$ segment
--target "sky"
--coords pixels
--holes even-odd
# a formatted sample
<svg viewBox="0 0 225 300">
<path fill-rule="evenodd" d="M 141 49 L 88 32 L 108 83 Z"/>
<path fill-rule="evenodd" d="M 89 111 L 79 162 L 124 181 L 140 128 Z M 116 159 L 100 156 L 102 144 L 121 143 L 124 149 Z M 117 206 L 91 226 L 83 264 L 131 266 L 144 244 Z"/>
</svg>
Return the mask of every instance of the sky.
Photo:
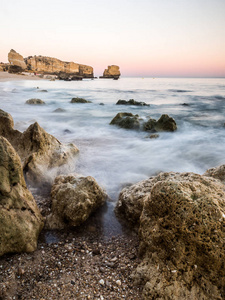
<svg viewBox="0 0 225 300">
<path fill-rule="evenodd" d="M 8 63 L 8 53 L 12 48 L 25 57 L 32 55 L 40 55 L 54 57 L 64 61 L 71 61 L 92 66 L 96 76 L 101 75 L 106 67 L 113 64 L 120 66 L 121 74 L 125 76 L 179 77 L 225 77 L 225 0 L 105 0 L 34 0 L 0 0 L 0 61 Z"/>
</svg>

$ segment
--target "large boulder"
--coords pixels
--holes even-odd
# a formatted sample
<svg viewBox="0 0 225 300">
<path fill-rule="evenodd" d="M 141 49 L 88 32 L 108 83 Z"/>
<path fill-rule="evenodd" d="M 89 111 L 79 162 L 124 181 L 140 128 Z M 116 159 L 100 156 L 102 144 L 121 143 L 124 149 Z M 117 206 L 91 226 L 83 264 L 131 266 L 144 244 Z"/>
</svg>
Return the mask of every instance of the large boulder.
<svg viewBox="0 0 225 300">
<path fill-rule="evenodd" d="M 43 226 L 43 221 L 40 212 L 32 195 L 27 188 L 24 179 L 20 158 L 9 142 L 4 137 L 0 136 L 0 229 L 0 256 L 6 253 L 23 252 L 30 252 L 36 250 L 38 236 Z"/>
<path fill-rule="evenodd" d="M 19 67 L 18 72 L 22 71 L 26 69 L 26 64 L 24 60 L 23 56 L 16 52 L 15 50 L 11 49 L 9 53 L 8 54 L 8 60 L 10 64 L 10 66 Z"/>
<path fill-rule="evenodd" d="M 108 68 L 104 70 L 103 76 L 100 78 L 110 78 L 117 79 L 119 78 L 121 74 L 119 68 L 119 66 L 115 65 L 110 65 L 112 66 L 108 66 Z"/>
<path fill-rule="evenodd" d="M 168 177 L 170 173 L 161 173 L 157 176 L 154 176 L 142 181 L 132 185 L 126 187 L 120 192 L 118 200 L 116 204 L 115 210 L 118 216 L 122 216 L 122 218 L 127 220 L 132 226 L 139 227 L 140 217 L 142 213 L 145 200 L 149 198 L 152 188 L 156 182 L 164 180 Z"/>
<path fill-rule="evenodd" d="M 85 177 L 75 174 L 71 175 L 65 176 L 62 175 L 57 177 L 52 187 L 51 195 L 52 197 L 52 213 L 48 216 L 47 221 L 47 227 L 51 229 L 61 229 L 68 226 L 77 226 L 86 221 L 92 212 L 102 205 L 103 205 L 106 199 L 106 195 L 104 191 L 103 191 L 92 176 Z"/>
<path fill-rule="evenodd" d="M 192 173 L 172 173 L 162 173 L 149 181 L 149 187 L 146 192 L 144 184 L 142 182 L 143 190 L 143 199 L 142 203 L 143 207 L 140 218 L 139 237 L 140 235 L 140 254 L 142 261 L 133 275 L 135 282 L 140 284 L 144 284 L 143 299 L 171 299 L 175 300 L 182 299 L 224 299 L 225 295 L 225 270 L 224 266 L 225 256 L 224 239 L 225 241 L 225 187 L 219 180 Z M 136 211 L 133 215 L 137 218 Z M 133 197 L 135 200 L 135 192 Z"/>
<path fill-rule="evenodd" d="M 22 133 L 14 129 L 13 119 L 10 114 L 0 110 L 0 134 L 9 140 L 19 155 L 21 159 L 26 180 L 30 184 L 38 186 L 52 181 L 52 177 L 51 170 L 67 164 L 79 151 L 75 145 L 71 144 L 65 145 L 61 143 L 53 136 L 49 134 L 35 122 L 34 124 L 30 125 L 28 129 Z M 55 177 L 55 172 L 53 174 Z"/>
<path fill-rule="evenodd" d="M 128 113 L 124 112 L 125 113 L 120 112 L 122 113 L 119 113 L 114 117 L 110 123 L 110 125 L 116 125 L 122 128 L 129 129 L 135 129 L 137 130 L 141 128 L 140 119 L 138 115 L 133 115 L 132 113 Z"/>
</svg>

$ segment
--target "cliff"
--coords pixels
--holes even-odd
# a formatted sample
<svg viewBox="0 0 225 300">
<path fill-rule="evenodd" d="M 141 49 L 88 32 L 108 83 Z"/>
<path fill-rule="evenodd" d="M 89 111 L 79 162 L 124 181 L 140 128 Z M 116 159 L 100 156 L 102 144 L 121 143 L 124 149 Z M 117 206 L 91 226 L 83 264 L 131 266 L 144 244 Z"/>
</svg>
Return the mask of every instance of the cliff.
<svg viewBox="0 0 225 300">
<path fill-rule="evenodd" d="M 27 64 L 27 69 L 35 72 L 53 74 L 57 74 L 61 72 L 73 75 L 79 75 L 85 78 L 92 78 L 93 76 L 93 69 L 91 66 L 83 65 L 77 63 L 71 62 L 65 62 L 55 58 L 42 56 L 30 56 L 26 58 L 25 57 L 26 66 Z"/>
<path fill-rule="evenodd" d="M 8 55 L 8 59 L 10 64 L 9 68 L 9 72 L 20 72 L 26 70 L 43 74 L 64 74 L 86 78 L 93 78 L 94 74 L 93 73 L 93 67 L 85 65 L 72 62 L 65 62 L 55 58 L 43 56 L 30 56 L 26 58 L 22 58 L 24 57 L 15 51 L 16 50 L 11 49 Z"/>
</svg>

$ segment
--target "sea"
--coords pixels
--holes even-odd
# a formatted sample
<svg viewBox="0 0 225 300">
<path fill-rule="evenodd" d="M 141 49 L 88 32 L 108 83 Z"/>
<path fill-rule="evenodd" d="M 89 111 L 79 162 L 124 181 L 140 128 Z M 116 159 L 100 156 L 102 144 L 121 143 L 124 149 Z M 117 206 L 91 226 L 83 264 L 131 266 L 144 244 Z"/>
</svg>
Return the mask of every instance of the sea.
<svg viewBox="0 0 225 300">
<path fill-rule="evenodd" d="M 117 80 L 105 79 L 87 79 L 80 81 L 19 80 L 4 82 L 0 82 L 0 108 L 13 116 L 16 130 L 25 131 L 29 125 L 37 121 L 46 131 L 63 143 L 74 143 L 80 150 L 79 155 L 64 172 L 74 172 L 87 176 L 93 176 L 106 191 L 109 197 L 109 201 L 114 206 L 123 187 L 140 181 L 162 172 L 194 172 L 202 175 L 209 168 L 225 164 L 225 78 L 125 78 Z M 154 139 L 149 138 L 150 133 L 124 129 L 109 124 L 118 112 L 130 112 L 138 115 L 146 121 L 150 118 L 159 119 L 162 114 L 167 114 L 176 120 L 177 128 L 176 132 L 160 132 L 158 138 Z M 119 99 L 127 100 L 132 99 L 150 104 L 150 106 L 133 106 L 115 105 Z M 45 101 L 46 105 L 40 106 L 25 105 L 26 99 L 37 98 Z M 69 103 L 73 97 L 81 97 L 93 103 L 75 104 Z M 60 113 L 54 112 L 58 107 L 66 110 Z"/>
</svg>

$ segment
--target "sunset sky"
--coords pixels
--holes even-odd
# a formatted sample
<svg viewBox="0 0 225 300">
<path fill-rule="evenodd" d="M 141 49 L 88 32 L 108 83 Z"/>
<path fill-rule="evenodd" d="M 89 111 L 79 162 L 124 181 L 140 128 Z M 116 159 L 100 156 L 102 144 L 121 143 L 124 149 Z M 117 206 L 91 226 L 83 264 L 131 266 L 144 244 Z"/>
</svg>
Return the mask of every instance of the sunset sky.
<svg viewBox="0 0 225 300">
<path fill-rule="evenodd" d="M 0 5 L 0 61 L 8 62 L 7 54 L 12 48 L 25 57 L 31 55 L 39 55 L 55 57 L 65 61 L 70 61 L 90 65 L 94 68 L 95 75 L 101 75 L 107 66 L 113 64 L 119 65 L 123 76 L 195 76 L 203 76 L 212 77 L 225 76 L 225 0 L 112 0 L 61 0 L 35 0 L 1 0 Z"/>
</svg>

